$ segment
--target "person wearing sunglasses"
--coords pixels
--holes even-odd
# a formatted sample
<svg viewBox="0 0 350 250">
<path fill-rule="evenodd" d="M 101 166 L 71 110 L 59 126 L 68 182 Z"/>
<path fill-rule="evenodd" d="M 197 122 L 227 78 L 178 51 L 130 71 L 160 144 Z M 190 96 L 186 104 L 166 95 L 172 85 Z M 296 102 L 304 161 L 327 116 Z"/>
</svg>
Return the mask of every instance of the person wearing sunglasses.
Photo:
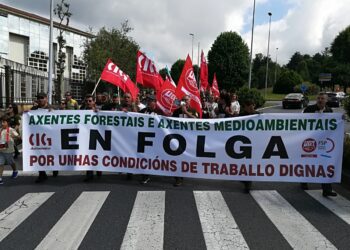
<svg viewBox="0 0 350 250">
<path fill-rule="evenodd" d="M 97 110 L 95 101 L 93 97 L 93 95 L 89 94 L 88 93 L 85 97 L 84 101 L 84 105 L 82 105 L 80 109 L 83 110 L 92 110 L 96 112 Z M 91 182 L 93 179 L 94 178 L 93 171 L 89 170 L 87 171 L 86 172 L 86 176 L 84 180 L 84 182 Z M 97 171 L 97 175 L 99 178 L 102 174 L 102 172 L 101 171 Z"/>
</svg>

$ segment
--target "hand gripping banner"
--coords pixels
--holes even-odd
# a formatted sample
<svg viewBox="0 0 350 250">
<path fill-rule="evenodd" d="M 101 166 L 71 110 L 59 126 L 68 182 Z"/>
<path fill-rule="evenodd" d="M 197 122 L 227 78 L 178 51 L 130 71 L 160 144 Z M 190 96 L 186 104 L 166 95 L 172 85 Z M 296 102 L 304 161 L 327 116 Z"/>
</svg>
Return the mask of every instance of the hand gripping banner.
<svg viewBox="0 0 350 250">
<path fill-rule="evenodd" d="M 344 134 L 344 122 L 340 113 L 306 114 L 261 114 L 234 118 L 218 119 L 197 119 L 173 118 L 141 114 L 110 111 L 93 112 L 88 110 L 74 111 L 51 111 L 39 110 L 25 113 L 23 117 L 23 161 L 24 171 L 37 171 L 54 170 L 75 171 L 92 170 L 129 173 L 227 180 L 257 181 L 308 182 L 328 183 L 340 182 Z"/>
</svg>

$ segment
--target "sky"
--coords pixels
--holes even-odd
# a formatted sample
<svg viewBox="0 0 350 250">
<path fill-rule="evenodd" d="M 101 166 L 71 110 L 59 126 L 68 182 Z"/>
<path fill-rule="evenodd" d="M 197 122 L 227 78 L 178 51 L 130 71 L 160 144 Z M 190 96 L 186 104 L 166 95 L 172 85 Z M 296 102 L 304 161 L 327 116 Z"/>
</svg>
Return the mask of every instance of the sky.
<svg viewBox="0 0 350 250">
<path fill-rule="evenodd" d="M 119 27 L 124 20 L 128 20 L 133 30 L 130 35 L 140 46 L 145 53 L 154 60 L 158 68 L 169 67 L 178 59 L 185 59 L 192 50 L 192 38 L 189 34 L 194 34 L 194 64 L 197 64 L 198 42 L 206 55 L 217 37 L 221 33 L 227 31 L 234 31 L 240 34 L 250 49 L 253 11 L 254 0 L 127 0 L 67 0 L 71 6 L 71 26 L 87 31 L 91 26 L 96 33 L 101 27 Z M 268 11 L 272 13 L 271 20 L 270 55 L 273 61 L 277 60 L 279 64 L 286 64 L 295 52 L 312 55 L 329 47 L 336 36 L 350 24 L 350 0 L 256 0 L 253 55 L 260 53 L 267 55 L 269 23 Z M 0 0 L 0 2 L 9 6 L 40 15 L 49 18 L 49 0 Z M 54 5 L 60 1 L 54 0 Z"/>
</svg>

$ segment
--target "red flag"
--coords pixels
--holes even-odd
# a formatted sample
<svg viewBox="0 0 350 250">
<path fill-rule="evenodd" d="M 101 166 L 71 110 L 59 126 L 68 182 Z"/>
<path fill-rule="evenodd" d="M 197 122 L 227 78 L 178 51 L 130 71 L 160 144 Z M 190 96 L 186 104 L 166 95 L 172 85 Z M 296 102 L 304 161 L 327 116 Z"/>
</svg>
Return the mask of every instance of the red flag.
<svg viewBox="0 0 350 250">
<path fill-rule="evenodd" d="M 152 88 L 158 91 L 162 83 L 160 74 L 158 73 L 153 61 L 146 57 L 146 55 L 140 51 L 138 51 L 137 54 L 137 63 L 136 82 L 137 82 L 141 84 L 145 87 Z"/>
<path fill-rule="evenodd" d="M 109 58 L 101 75 L 101 79 L 114 85 L 121 88 L 124 92 L 130 92 L 133 98 L 136 98 L 138 91 L 138 89 L 127 74 L 126 74 L 115 64 L 114 64 Z"/>
<path fill-rule="evenodd" d="M 205 92 L 207 89 L 209 84 L 208 81 L 208 67 L 204 54 L 203 50 L 202 49 L 201 56 L 200 74 L 200 91 Z"/>
<path fill-rule="evenodd" d="M 214 74 L 211 90 L 214 97 L 219 97 L 220 95 L 218 84 L 216 77 L 216 73 L 214 73 Z"/>
<path fill-rule="evenodd" d="M 175 93 L 178 99 L 182 99 L 183 96 L 188 95 L 189 95 L 191 99 L 190 106 L 197 111 L 198 115 L 199 113 L 201 118 L 202 116 L 202 110 L 200 97 L 200 93 L 197 86 L 197 82 L 193 70 L 192 62 L 189 56 L 190 55 L 188 55 L 177 86 L 176 91 Z"/>
<path fill-rule="evenodd" d="M 175 91 L 176 91 L 176 87 L 172 84 L 168 78 L 167 77 L 163 84 L 159 91 L 158 91 L 156 96 L 157 100 L 157 106 L 162 110 L 164 114 L 169 115 L 171 115 L 175 109 L 179 108 L 179 106 L 177 106 L 175 102 L 176 98 Z"/>
<path fill-rule="evenodd" d="M 130 82 L 126 85 L 127 91 L 125 92 L 129 92 L 131 95 L 133 100 L 135 101 L 139 92 L 139 90 L 137 86 L 130 80 Z"/>
</svg>

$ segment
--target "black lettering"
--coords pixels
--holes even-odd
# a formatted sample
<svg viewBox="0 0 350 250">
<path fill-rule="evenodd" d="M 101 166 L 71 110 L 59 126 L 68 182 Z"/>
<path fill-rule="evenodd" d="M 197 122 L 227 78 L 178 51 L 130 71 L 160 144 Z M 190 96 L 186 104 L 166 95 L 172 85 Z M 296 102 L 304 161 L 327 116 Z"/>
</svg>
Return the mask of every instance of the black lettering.
<svg viewBox="0 0 350 250">
<path fill-rule="evenodd" d="M 77 136 L 70 136 L 70 134 L 79 134 L 79 129 L 62 129 L 61 132 L 61 144 L 62 150 L 68 150 L 75 149 L 79 149 L 79 145 L 77 144 L 70 144 L 70 142 L 77 142 Z"/>
<path fill-rule="evenodd" d="M 273 156 L 280 156 L 281 159 L 288 159 L 288 155 L 284 144 L 282 140 L 281 136 L 272 136 L 263 155 L 262 159 L 270 159 L 272 155 Z M 277 151 L 274 151 L 275 146 L 277 146 Z"/>
<path fill-rule="evenodd" d="M 238 135 L 236 136 L 234 136 L 230 137 L 226 143 L 225 148 L 227 155 L 235 159 L 251 158 L 252 152 L 251 146 L 240 146 L 240 150 L 242 150 L 238 153 L 234 151 L 234 146 L 237 141 L 239 141 L 243 143 L 244 144 L 251 144 L 251 142 L 248 137 Z"/>
<path fill-rule="evenodd" d="M 111 132 L 110 130 L 106 130 L 105 133 L 105 139 L 102 137 L 98 130 L 91 130 L 90 133 L 89 149 L 92 150 L 96 150 L 97 146 L 97 140 L 101 146 L 104 150 L 111 150 Z"/>
<path fill-rule="evenodd" d="M 145 151 L 145 146 L 153 146 L 153 142 L 149 140 L 148 141 L 144 140 L 147 138 L 145 137 L 150 137 L 154 138 L 155 137 L 155 133 L 147 132 L 139 132 L 138 134 L 137 151 L 139 153 L 144 153 Z"/>
<path fill-rule="evenodd" d="M 196 156 L 199 157 L 204 157 L 215 158 L 216 155 L 215 152 L 205 152 L 205 136 L 199 136 L 197 137 L 197 141 Z"/>
<path fill-rule="evenodd" d="M 186 149 L 186 141 L 184 137 L 182 135 L 178 134 L 168 134 L 170 135 L 165 136 L 163 142 L 163 147 L 166 153 L 173 156 L 177 156 L 183 153 Z M 178 148 L 174 150 L 170 147 L 171 140 L 173 140 L 173 139 L 177 140 L 179 144 Z"/>
</svg>

